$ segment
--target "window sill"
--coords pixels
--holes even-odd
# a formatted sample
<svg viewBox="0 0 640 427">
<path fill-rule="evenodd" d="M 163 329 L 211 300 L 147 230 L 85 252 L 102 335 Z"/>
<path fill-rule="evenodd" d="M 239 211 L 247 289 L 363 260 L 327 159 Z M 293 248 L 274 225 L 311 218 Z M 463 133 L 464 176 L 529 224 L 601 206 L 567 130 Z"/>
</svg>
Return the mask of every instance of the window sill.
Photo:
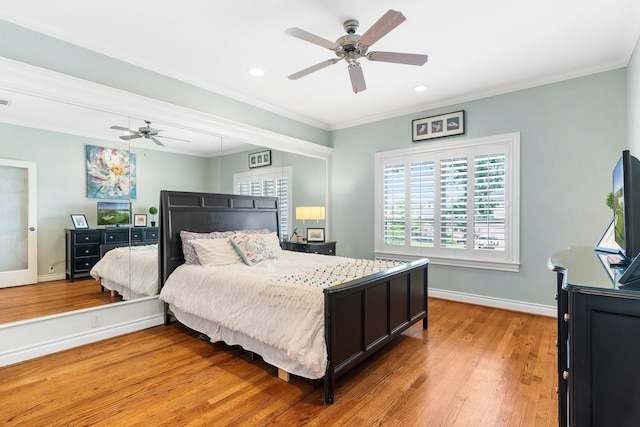
<svg viewBox="0 0 640 427">
<path fill-rule="evenodd" d="M 519 272 L 520 262 L 511 262 L 496 260 L 474 260 L 443 257 L 431 256 L 426 257 L 424 256 L 410 255 L 398 253 L 380 252 L 374 252 L 375 259 L 382 259 L 406 261 L 411 261 L 424 258 L 428 258 L 431 265 L 441 265 L 457 267 L 475 268 L 479 269 L 492 270 L 511 272 Z"/>
</svg>

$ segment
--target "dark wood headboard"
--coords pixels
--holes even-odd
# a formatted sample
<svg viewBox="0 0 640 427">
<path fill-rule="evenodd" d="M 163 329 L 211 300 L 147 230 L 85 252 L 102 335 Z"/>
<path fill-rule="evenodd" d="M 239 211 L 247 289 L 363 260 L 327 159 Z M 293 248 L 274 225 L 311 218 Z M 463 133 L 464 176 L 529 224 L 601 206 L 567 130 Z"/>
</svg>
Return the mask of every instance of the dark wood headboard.
<svg viewBox="0 0 640 427">
<path fill-rule="evenodd" d="M 162 190 L 160 198 L 160 209 L 159 278 L 160 288 L 164 285 L 166 279 L 178 266 L 184 263 L 180 231 L 204 232 L 237 230 L 246 229 L 267 229 L 279 233 L 278 203 L 276 197 L 264 197 L 173 191 Z"/>
</svg>

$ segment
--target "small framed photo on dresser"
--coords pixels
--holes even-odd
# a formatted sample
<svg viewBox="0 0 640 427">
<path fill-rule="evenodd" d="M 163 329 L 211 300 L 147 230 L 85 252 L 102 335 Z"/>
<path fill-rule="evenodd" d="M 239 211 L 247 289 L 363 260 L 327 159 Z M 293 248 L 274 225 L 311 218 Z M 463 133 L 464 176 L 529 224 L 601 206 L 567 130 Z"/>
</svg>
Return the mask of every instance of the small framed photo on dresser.
<svg viewBox="0 0 640 427">
<path fill-rule="evenodd" d="M 88 229 L 89 227 L 88 223 L 84 214 L 71 214 L 71 218 L 75 229 Z"/>
<path fill-rule="evenodd" d="M 325 229 L 323 228 L 307 228 L 307 242 L 324 242 L 325 240 Z"/>
<path fill-rule="evenodd" d="M 145 214 L 134 214 L 134 226 L 137 227 L 146 227 L 147 225 L 147 215 Z"/>
</svg>

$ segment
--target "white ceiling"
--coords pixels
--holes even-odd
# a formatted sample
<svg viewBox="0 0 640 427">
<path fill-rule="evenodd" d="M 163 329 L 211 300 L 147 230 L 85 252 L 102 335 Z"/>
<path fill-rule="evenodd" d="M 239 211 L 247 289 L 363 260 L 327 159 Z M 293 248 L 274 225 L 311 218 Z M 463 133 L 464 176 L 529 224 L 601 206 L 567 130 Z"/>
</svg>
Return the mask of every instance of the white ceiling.
<svg viewBox="0 0 640 427">
<path fill-rule="evenodd" d="M 2 0 L 0 18 L 130 63 L 326 129 L 335 129 L 507 92 L 626 66 L 640 33 L 640 3 L 636 0 L 467 0 L 433 1 L 399 0 L 392 2 L 377 0 L 238 0 L 222 2 L 206 0 Z M 286 79 L 288 75 L 335 56 L 330 50 L 283 34 L 286 28 L 296 26 L 332 41 L 345 34 L 341 24 L 350 17 L 360 20 L 360 35 L 390 8 L 401 11 L 408 19 L 369 49 L 429 54 L 429 61 L 422 67 L 361 60 L 368 89 L 356 95 L 352 92 L 346 65 L 341 62 L 295 81 Z M 264 68 L 265 76 L 252 78 L 246 71 L 254 67 Z M 427 91 L 419 93 L 412 90 L 416 85 L 427 85 Z"/>
</svg>

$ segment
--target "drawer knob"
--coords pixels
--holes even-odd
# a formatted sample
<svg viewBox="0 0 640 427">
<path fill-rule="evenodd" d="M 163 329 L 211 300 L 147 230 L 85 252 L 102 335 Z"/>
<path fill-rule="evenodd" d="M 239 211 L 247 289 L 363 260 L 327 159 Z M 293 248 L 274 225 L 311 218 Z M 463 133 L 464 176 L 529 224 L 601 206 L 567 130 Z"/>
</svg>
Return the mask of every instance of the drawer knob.
<svg viewBox="0 0 640 427">
<path fill-rule="evenodd" d="M 85 236 L 84 238 L 86 242 L 87 241 L 89 240 L 89 236 Z"/>
<path fill-rule="evenodd" d="M 570 318 L 570 317 L 569 313 L 565 313 L 563 316 L 563 319 L 565 322 L 569 322 Z"/>
<path fill-rule="evenodd" d="M 87 249 L 85 249 L 85 254 L 89 254 L 90 251 Z"/>
<path fill-rule="evenodd" d="M 562 374 L 562 376 L 564 380 L 568 380 L 569 376 L 569 375 L 568 371 L 563 371 Z"/>
</svg>

